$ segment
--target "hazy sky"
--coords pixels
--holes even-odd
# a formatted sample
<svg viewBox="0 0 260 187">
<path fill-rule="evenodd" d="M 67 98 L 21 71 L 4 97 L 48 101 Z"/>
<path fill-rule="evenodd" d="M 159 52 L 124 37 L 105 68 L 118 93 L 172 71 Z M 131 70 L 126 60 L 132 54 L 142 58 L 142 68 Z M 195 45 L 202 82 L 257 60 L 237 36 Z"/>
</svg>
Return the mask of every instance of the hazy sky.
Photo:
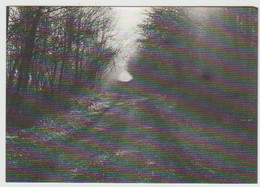
<svg viewBox="0 0 260 187">
<path fill-rule="evenodd" d="M 137 25 L 141 23 L 145 17 L 142 13 L 145 9 L 142 7 L 116 7 L 112 8 L 114 9 L 117 21 L 116 30 L 117 34 L 116 38 L 121 42 L 124 47 L 121 56 L 124 60 L 121 59 L 121 63 L 124 63 L 125 59 L 132 55 L 136 47 L 135 42 L 139 35 L 138 34 L 138 29 Z"/>
<path fill-rule="evenodd" d="M 144 7 L 113 7 L 114 11 L 116 11 L 118 18 L 118 27 L 124 32 L 128 32 L 133 29 L 136 28 L 137 24 L 141 23 L 144 17 L 145 16 L 141 13 L 144 11 Z"/>
</svg>

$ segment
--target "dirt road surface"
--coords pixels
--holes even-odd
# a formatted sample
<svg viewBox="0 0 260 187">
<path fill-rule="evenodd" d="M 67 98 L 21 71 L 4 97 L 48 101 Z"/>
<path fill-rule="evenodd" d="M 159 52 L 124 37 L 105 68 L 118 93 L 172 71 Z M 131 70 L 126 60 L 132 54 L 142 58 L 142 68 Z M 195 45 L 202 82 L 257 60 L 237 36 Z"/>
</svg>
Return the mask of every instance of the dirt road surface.
<svg viewBox="0 0 260 187">
<path fill-rule="evenodd" d="M 7 135 L 6 178 L 8 182 L 103 182 L 107 183 L 111 182 L 118 183 L 127 182 L 138 183 L 256 183 L 256 132 L 250 130 L 233 128 L 234 121 L 227 121 L 220 124 L 218 120 L 206 118 L 201 114 L 178 104 L 175 99 L 171 99 L 159 94 L 135 94 L 112 92 L 107 92 L 93 96 L 79 96 L 73 99 L 74 106 L 68 111 L 44 117 L 38 121 L 34 127 Z M 248 126 L 253 122 L 248 121 Z"/>
</svg>

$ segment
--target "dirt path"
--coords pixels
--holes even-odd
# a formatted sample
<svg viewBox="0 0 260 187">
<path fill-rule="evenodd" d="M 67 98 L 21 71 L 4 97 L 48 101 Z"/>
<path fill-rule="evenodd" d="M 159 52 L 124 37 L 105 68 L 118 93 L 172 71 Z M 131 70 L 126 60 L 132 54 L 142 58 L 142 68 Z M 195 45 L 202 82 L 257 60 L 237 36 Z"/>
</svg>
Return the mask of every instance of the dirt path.
<svg viewBox="0 0 260 187">
<path fill-rule="evenodd" d="M 183 182 L 188 183 L 197 182 L 211 183 L 232 182 L 256 182 L 256 148 L 249 138 L 250 133 L 245 131 L 240 132 L 221 126 L 215 121 L 205 122 L 202 117 L 195 113 L 190 113 L 183 108 L 178 107 L 174 100 L 169 101 L 160 95 L 120 95 L 112 94 L 102 95 L 90 104 L 89 98 L 78 98 L 75 107 L 70 112 L 58 117 L 49 120 L 43 132 L 42 126 L 37 127 L 8 140 L 7 145 L 7 181 L 42 182 L 136 182 L 141 183 L 145 182 L 178 183 Z"/>
<path fill-rule="evenodd" d="M 158 140 L 158 130 L 154 124 L 155 123 L 150 116 L 145 113 L 138 103 L 142 102 L 148 98 L 141 97 L 139 98 L 133 98 L 119 102 L 112 108 L 104 114 L 101 120 L 96 123 L 89 130 L 76 135 L 66 147 L 66 150 L 61 152 L 57 165 L 57 172 L 51 177 L 44 178 L 47 181 L 60 182 L 64 181 L 85 182 L 177 182 L 178 178 L 175 173 L 174 168 L 169 167 L 169 161 L 163 160 L 163 153 L 161 148 L 162 144 Z"/>
</svg>

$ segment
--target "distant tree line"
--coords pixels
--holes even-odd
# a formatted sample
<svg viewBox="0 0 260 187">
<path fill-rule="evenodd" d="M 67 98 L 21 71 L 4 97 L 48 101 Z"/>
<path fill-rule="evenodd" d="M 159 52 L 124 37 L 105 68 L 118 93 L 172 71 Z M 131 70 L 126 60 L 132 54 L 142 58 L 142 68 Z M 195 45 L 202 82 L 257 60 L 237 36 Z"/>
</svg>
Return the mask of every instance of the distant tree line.
<svg viewBox="0 0 260 187">
<path fill-rule="evenodd" d="M 26 100 L 45 99 L 51 102 L 59 98 L 63 95 L 83 86 L 92 87 L 95 85 L 97 78 L 111 63 L 118 50 L 110 46 L 108 41 L 111 40 L 113 27 L 112 10 L 108 7 L 72 7 L 23 6 L 19 7 L 7 7 L 7 63 L 6 61 L 7 112 L 20 113 L 26 105 Z"/>
</svg>

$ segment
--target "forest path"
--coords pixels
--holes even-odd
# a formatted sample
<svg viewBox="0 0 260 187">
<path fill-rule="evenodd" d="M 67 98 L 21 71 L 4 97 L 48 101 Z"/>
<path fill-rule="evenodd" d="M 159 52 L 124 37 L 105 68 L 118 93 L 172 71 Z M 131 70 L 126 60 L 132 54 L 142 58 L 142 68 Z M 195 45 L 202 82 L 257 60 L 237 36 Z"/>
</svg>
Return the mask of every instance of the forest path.
<svg viewBox="0 0 260 187">
<path fill-rule="evenodd" d="M 93 97 L 82 97 L 74 98 L 75 106 L 69 111 L 54 117 L 42 119 L 35 127 L 25 130 L 11 137 L 7 137 L 7 181 L 40 182 L 157 182 L 165 183 L 194 182 L 252 182 L 256 181 L 255 175 L 256 171 L 256 150 L 251 132 L 231 129 L 227 126 L 219 125 L 216 120 L 203 120 L 203 116 L 176 104 L 175 99 L 168 99 L 160 94 L 140 95 L 122 94 L 110 92 Z"/>
</svg>

